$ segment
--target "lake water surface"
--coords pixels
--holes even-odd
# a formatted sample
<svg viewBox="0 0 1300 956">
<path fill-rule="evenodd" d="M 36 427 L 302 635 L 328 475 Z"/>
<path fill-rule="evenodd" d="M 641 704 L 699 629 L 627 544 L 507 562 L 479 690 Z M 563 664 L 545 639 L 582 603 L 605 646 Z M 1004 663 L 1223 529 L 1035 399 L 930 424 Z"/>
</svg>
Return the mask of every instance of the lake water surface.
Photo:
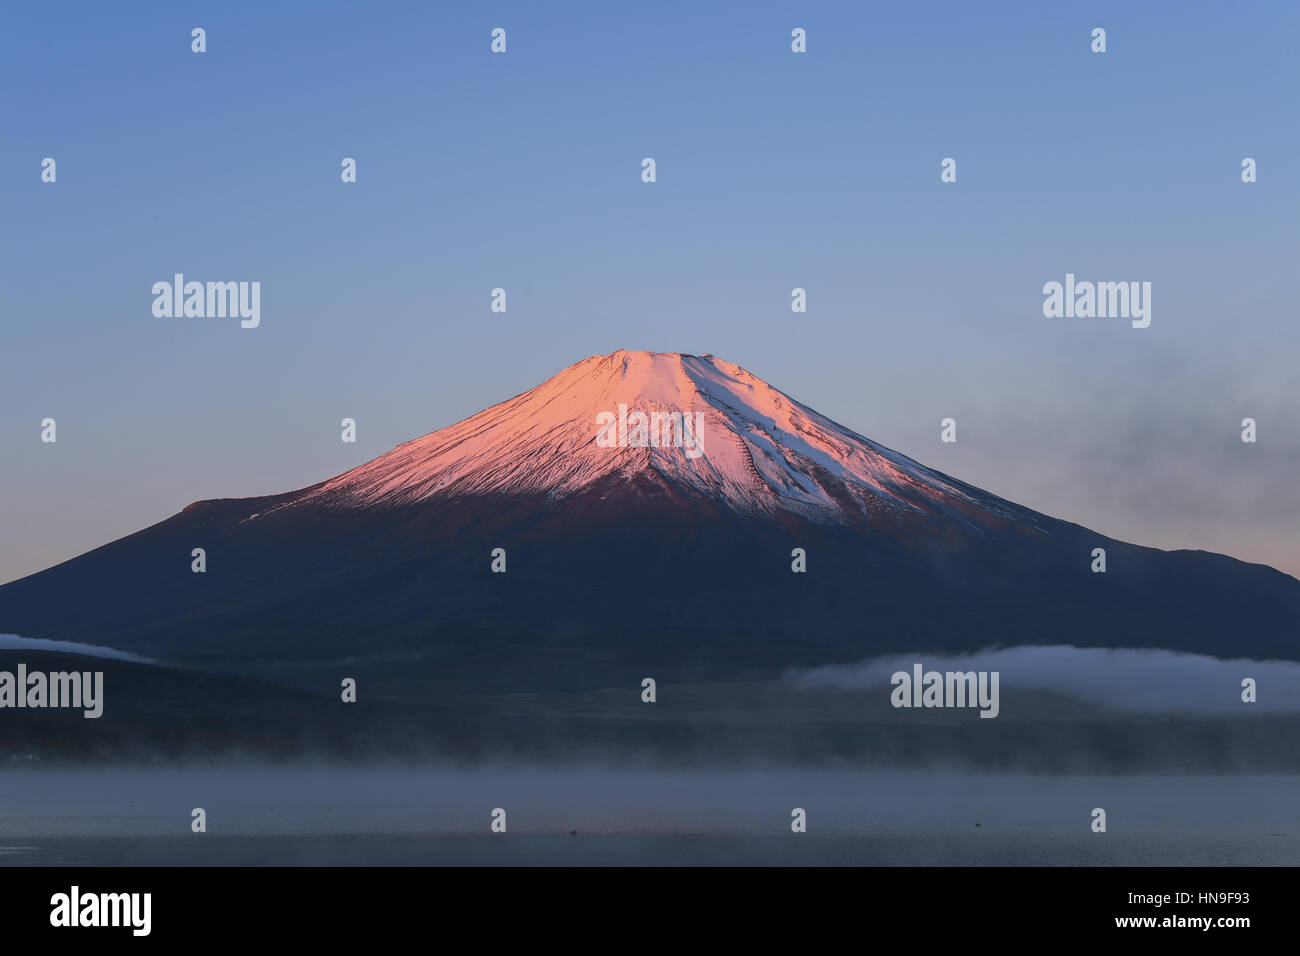
<svg viewBox="0 0 1300 956">
<path fill-rule="evenodd" d="M 1097 777 L 769 770 L 722 773 L 535 769 L 460 770 L 243 769 L 128 771 L 7 770 L 0 773 L 0 865 L 806 865 L 1300 865 L 1300 777 Z M 1092 809 L 1102 807 L 1107 813 L 1107 833 L 1091 832 Z M 791 810 L 806 810 L 807 833 L 791 833 Z M 191 833 L 192 809 L 206 810 L 207 833 Z M 494 809 L 506 810 L 507 833 L 489 831 Z"/>
</svg>

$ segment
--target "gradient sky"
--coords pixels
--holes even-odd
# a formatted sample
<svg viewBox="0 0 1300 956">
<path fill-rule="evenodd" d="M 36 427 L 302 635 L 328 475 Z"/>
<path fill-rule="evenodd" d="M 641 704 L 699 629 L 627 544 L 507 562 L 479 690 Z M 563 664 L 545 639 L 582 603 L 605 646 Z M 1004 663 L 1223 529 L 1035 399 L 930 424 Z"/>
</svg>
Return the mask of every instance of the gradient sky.
<svg viewBox="0 0 1300 956">
<path fill-rule="evenodd" d="M 8 12 L 0 41 L 0 295 L 0 582 L 31 573 L 163 519 L 198 499 L 282 492 L 321 480 L 531 387 L 581 358 L 622 348 L 718 354 L 843 424 L 938 469 L 1038 510 L 1141 544 L 1212 549 L 1300 574 L 1300 311 L 1297 307 L 1300 5 L 1279 3 L 635 3 L 332 4 L 27 4 Z M 1152 281 L 1153 319 L 1144 331 L 1118 319 L 1044 319 L 1041 287 L 1070 271 L 1083 279 Z M 244 331 L 234 319 L 155 319 L 151 286 L 179 271 L 191 279 L 261 281 L 262 327 Z M 939 183 L 939 160 L 957 158 L 958 183 Z M 958 444 L 939 442 L 942 417 L 958 419 Z M 341 157 L 357 158 L 358 183 L 339 182 Z M 1240 442 L 1240 420 L 1259 420 L 1259 444 Z M 508 30 L 508 53 L 489 53 L 491 28 Z M 40 419 L 58 420 L 58 444 L 40 443 Z M 489 291 L 507 288 L 509 312 L 489 312 Z M 808 289 L 808 313 L 790 313 L 792 287 Z M 1109 52 L 1090 53 L 1090 30 L 1106 27 Z M 358 420 L 357 444 L 339 442 L 342 417 Z M 640 182 L 641 157 L 657 159 L 658 183 Z M 790 53 L 790 30 L 807 29 L 809 52 Z M 1259 182 L 1240 182 L 1242 157 L 1258 160 Z M 207 29 L 208 53 L 190 52 L 192 27 Z M 58 160 L 58 183 L 39 181 L 44 156 Z"/>
</svg>

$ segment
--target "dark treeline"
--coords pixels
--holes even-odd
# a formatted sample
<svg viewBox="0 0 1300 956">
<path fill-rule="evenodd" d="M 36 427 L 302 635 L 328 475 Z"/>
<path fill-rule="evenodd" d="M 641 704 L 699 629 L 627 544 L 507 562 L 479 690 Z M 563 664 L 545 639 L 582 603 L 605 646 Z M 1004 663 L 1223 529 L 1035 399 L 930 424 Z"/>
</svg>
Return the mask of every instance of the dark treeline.
<svg viewBox="0 0 1300 956">
<path fill-rule="evenodd" d="M 13 670 L 20 659 L 33 671 L 104 671 L 104 714 L 87 720 L 80 710 L 0 709 L 0 759 L 7 765 L 175 765 L 196 762 L 321 760 L 350 762 L 587 764 L 674 769 L 716 769 L 773 765 L 1062 773 L 1283 773 L 1300 771 L 1300 719 L 1295 716 L 1225 717 L 1121 714 L 1046 695 L 1008 697 L 997 720 L 981 720 L 975 711 L 894 711 L 881 696 L 848 691 L 808 693 L 779 682 L 661 688 L 659 703 L 643 704 L 635 690 L 574 695 L 442 695 L 422 702 L 368 700 L 363 687 L 356 703 L 248 679 L 71 655 L 9 651 L 0 655 L 0 669 Z"/>
</svg>

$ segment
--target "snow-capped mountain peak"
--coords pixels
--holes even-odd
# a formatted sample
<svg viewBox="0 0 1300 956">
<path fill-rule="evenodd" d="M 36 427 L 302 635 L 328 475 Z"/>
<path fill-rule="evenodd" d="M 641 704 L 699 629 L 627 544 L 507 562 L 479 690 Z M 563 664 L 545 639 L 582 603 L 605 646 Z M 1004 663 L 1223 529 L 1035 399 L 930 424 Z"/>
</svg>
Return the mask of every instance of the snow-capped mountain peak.
<svg viewBox="0 0 1300 956">
<path fill-rule="evenodd" d="M 989 518 L 1024 518 L 1023 510 L 966 486 L 854 433 L 796 401 L 743 368 L 714 356 L 622 350 L 580 361 L 532 389 L 451 426 L 406 443 L 360 467 L 305 491 L 295 502 L 351 507 L 414 503 L 436 496 L 542 493 L 563 498 L 610 476 L 651 475 L 683 491 L 719 499 L 740 513 L 788 511 L 819 520 L 860 524 L 883 512 L 910 511 L 968 518 L 981 512 Z"/>
</svg>

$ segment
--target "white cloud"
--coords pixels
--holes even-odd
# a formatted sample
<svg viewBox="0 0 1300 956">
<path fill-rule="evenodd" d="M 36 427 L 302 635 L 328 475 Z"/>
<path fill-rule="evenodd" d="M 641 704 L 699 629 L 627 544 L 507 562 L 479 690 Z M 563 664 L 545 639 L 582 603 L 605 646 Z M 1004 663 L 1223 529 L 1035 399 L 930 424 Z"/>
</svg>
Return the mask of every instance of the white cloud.
<svg viewBox="0 0 1300 956">
<path fill-rule="evenodd" d="M 0 650 L 49 651 L 105 658 L 141 663 L 156 663 L 152 659 L 103 646 L 46 639 L 26 638 L 14 634 L 0 633 Z"/>
<path fill-rule="evenodd" d="M 789 673 L 786 677 L 804 687 L 877 688 L 889 691 L 891 674 L 921 662 L 927 671 L 999 671 L 1003 700 L 1009 703 L 1017 688 L 1056 692 L 1131 712 L 1203 714 L 1207 713 L 1300 712 L 1300 663 L 1285 661 L 1228 660 L 1158 649 L 1081 648 L 1068 645 L 1019 647 L 983 650 L 967 655 L 907 654 L 876 658 L 849 665 L 835 665 Z M 1242 679 L 1248 677 L 1256 681 L 1258 703 L 1246 704 L 1241 701 Z"/>
</svg>

